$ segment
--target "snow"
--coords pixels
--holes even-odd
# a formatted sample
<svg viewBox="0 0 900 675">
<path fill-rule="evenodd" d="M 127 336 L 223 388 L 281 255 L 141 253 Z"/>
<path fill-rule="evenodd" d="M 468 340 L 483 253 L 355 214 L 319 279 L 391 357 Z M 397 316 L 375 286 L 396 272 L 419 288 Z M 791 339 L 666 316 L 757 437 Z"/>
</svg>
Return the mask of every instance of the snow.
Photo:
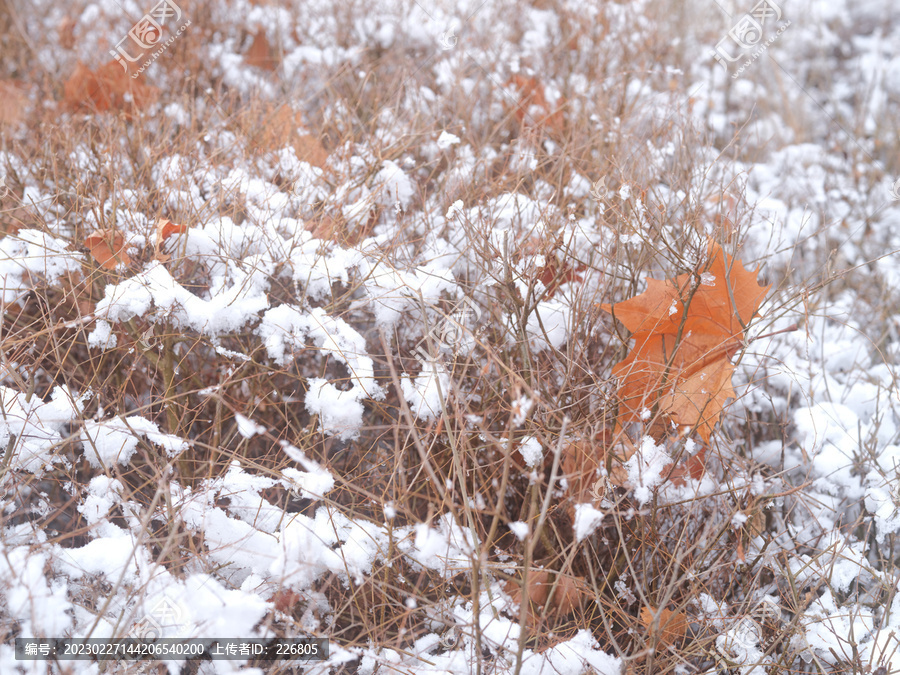
<svg viewBox="0 0 900 675">
<path fill-rule="evenodd" d="M 519 541 L 524 541 L 530 532 L 530 529 L 527 523 L 520 521 L 516 521 L 508 523 L 508 527 L 513 534 L 514 534 Z"/>
<path fill-rule="evenodd" d="M 280 441 L 280 445 L 288 456 L 306 470 L 302 471 L 289 467 L 281 470 L 286 482 L 286 487 L 296 491 L 301 497 L 311 499 L 320 499 L 334 488 L 335 482 L 333 475 L 315 462 L 307 458 L 305 454 L 298 448 L 284 441 Z"/>
<path fill-rule="evenodd" d="M 575 507 L 574 529 L 576 541 L 580 542 L 592 534 L 601 524 L 604 517 L 604 513 L 589 504 L 577 504 Z"/>
<path fill-rule="evenodd" d="M 520 617 L 494 576 L 494 557 L 515 569 L 519 549 L 485 551 L 464 509 L 491 511 L 492 495 L 466 493 L 452 473 L 428 513 L 401 503 L 403 496 L 362 484 L 361 508 L 347 506 L 353 487 L 341 462 L 349 449 L 372 447 L 386 417 L 401 419 L 402 441 L 424 429 L 471 435 L 472 447 L 503 441 L 528 467 L 512 479 L 537 485 L 559 414 L 576 408 L 580 434 L 609 411 L 608 373 L 621 338 L 589 308 L 618 300 L 650 265 L 686 271 L 673 254 L 720 236 L 773 287 L 757 325 L 736 367 L 737 401 L 727 409 L 701 479 L 663 480 L 685 440 L 641 438 L 628 462 L 622 500 L 644 507 L 659 495 L 668 517 L 682 507 L 714 515 L 688 523 L 750 537 L 754 505 L 725 502 L 724 492 L 764 502 L 770 531 L 744 540 L 746 557 L 772 578 L 771 599 L 788 583 L 819 590 L 793 614 L 789 668 L 856 668 L 834 656 L 858 651 L 861 665 L 897 664 L 900 598 L 888 607 L 882 590 L 897 586 L 895 534 L 900 533 L 900 403 L 895 366 L 900 358 L 900 225 L 893 125 L 900 82 L 897 32 L 887 0 L 804 2 L 790 8 L 791 28 L 734 78 L 708 55 L 739 17 L 688 2 L 684 32 L 646 2 L 517 7 L 513 23 L 488 3 L 376 4 L 347 23 L 330 8 L 302 2 L 292 9 L 228 0 L 207 17 L 215 38 L 190 47 L 207 67 L 197 101 L 166 99 L 181 71 L 157 64 L 144 75 L 166 98 L 140 120 L 151 139 L 164 123 L 180 139 L 196 121 L 204 129 L 193 148 L 136 145 L 135 157 L 85 142 L 76 129 L 58 161 L 77 175 L 60 182 L 51 161 L 0 150 L 0 301 L 5 319 L 0 387 L 3 514 L 0 530 L 0 620 L 23 635 L 112 635 L 147 629 L 150 618 L 176 635 L 255 635 L 278 629 L 272 598 L 284 588 L 297 593 L 298 625 L 326 635 L 340 619 L 322 589 L 333 578 L 349 591 L 409 568 L 444 581 L 427 602 L 412 585 L 398 587 L 399 611 L 410 611 L 403 651 L 376 644 L 349 648 L 335 637 L 329 662 L 308 667 L 324 673 L 360 658 L 359 672 L 460 673 L 514 673 L 622 673 L 626 662 L 585 626 L 519 658 Z M 89 4 L 77 19 L 77 43 L 66 48 L 39 37 L 58 34 L 61 13 L 52 0 L 29 18 L 41 64 L 58 73 L 96 58 L 96 45 L 129 31 L 132 20 L 110 3 Z M 759 621 L 708 588 L 689 609 L 736 672 L 762 674 L 782 654 L 768 656 Z M 319 167 L 302 160 L 292 138 L 246 141 L 245 123 L 216 111 L 210 77 L 243 96 L 302 115 L 290 131 L 326 138 L 328 159 Z M 179 394 L 200 408 L 239 398 L 220 448 L 210 448 L 206 411 L 178 436 L 167 433 L 166 392 L 131 389 L 154 369 L 157 353 L 179 364 Z M 549 104 L 594 126 L 579 131 L 605 145 L 574 149 L 533 121 L 548 112 L 533 104 L 520 130 L 511 105 L 513 74 L 534 78 Z M 645 514 L 594 504 L 570 504 L 575 557 L 602 538 L 604 524 Z M 98 272 L 78 239 L 91 230 L 112 225 L 129 241 L 130 264 Z M 499 424 L 466 373 L 492 380 L 506 352 L 519 359 L 528 386 L 503 389 Z M 202 468 L 187 482 L 176 468 L 196 442 L 199 457 L 220 449 L 231 463 L 212 478 Z M 283 61 L 273 73 L 246 63 L 247 38 L 262 30 Z M 535 276 L 557 256 L 579 261 L 581 278 L 550 290 Z M 170 522 L 191 548 L 161 555 L 146 533 Z M 67 345 L 77 335 L 80 364 L 72 373 L 42 368 L 48 354 Z M 153 245 L 157 209 L 190 226 L 156 252 Z M 380 68 L 397 58 L 414 61 L 397 90 L 380 91 Z M 0 673 L 50 672 L 47 663 L 16 662 L 9 645 L 0 645 Z M 152 508 L 131 481 L 145 454 L 155 472 Z M 52 321 L 31 346 L 14 334 L 40 313 Z M 360 109 L 332 88 L 343 77 L 359 79 Z M 458 590 L 481 553 L 481 596 Z M 203 674 L 266 671 L 225 662 L 203 664 Z M 616 580 L 617 597 L 636 607 L 637 579 Z M 501 521 L 522 548 L 535 522 Z M 569 23 L 589 26 L 573 37 L 562 74 L 558 59 Z M 570 398 L 555 396 L 573 372 L 585 381 Z M 76 539 L 61 531 L 60 502 L 63 516 L 83 525 Z M 214 363 L 223 369 L 186 374 L 190 363 Z M 98 665 L 72 661 L 72 673 L 99 673 Z M 288 422 L 280 429 L 264 406 L 276 406 Z M 477 453 L 466 471 L 492 471 Z M 683 173 L 679 147 L 698 159 Z M 475 625 L 490 656 L 476 653 Z M 3 126 L 13 140 L 26 126 Z M 722 283 L 704 272 L 701 285 Z"/>
<path fill-rule="evenodd" d="M 895 672 L 900 670 L 900 639 L 898 639 L 899 632 L 889 628 L 885 628 L 877 632 L 877 635 L 870 648 L 870 659 L 873 666 L 885 666 L 888 673 Z"/>
<path fill-rule="evenodd" d="M 848 406 L 838 403 L 826 402 L 799 409 L 794 413 L 794 423 L 796 427 L 796 439 L 800 446 L 812 460 L 813 475 L 822 489 L 831 492 L 845 492 L 850 499 L 862 499 L 863 489 L 859 480 L 853 473 L 855 461 L 854 457 L 860 445 L 859 431 L 860 419 Z"/>
<path fill-rule="evenodd" d="M 741 672 L 750 675 L 764 675 L 767 671 L 765 666 L 771 664 L 771 659 L 765 655 L 760 646 L 761 636 L 759 625 L 749 619 L 745 619 L 716 638 L 716 647 L 719 652 L 726 655 L 729 662 L 741 665 Z"/>
<path fill-rule="evenodd" d="M 524 436 L 520 442 L 518 450 L 525 462 L 530 467 L 537 467 L 542 463 L 544 455 L 543 448 L 540 442 L 534 436 Z"/>
<path fill-rule="evenodd" d="M 470 556 L 475 549 L 475 542 L 470 532 L 458 524 L 451 513 L 446 513 L 438 518 L 437 529 L 423 523 L 413 526 L 410 531 L 411 538 L 407 537 L 400 542 L 399 547 L 416 565 L 436 570 L 446 577 L 452 577 L 458 569 L 467 567 Z"/>
<path fill-rule="evenodd" d="M 526 327 L 526 332 L 535 351 L 542 351 L 550 348 L 555 349 L 561 349 L 569 335 L 570 314 L 571 310 L 568 304 L 560 300 L 553 299 L 540 302 L 529 316 Z"/>
<path fill-rule="evenodd" d="M 7 305 L 21 301 L 39 278 L 48 283 L 52 283 L 60 279 L 63 275 L 80 273 L 83 255 L 66 250 L 68 246 L 67 242 L 41 231 L 32 229 L 22 229 L 17 234 L 3 237 L 0 241 L 0 303 L 5 314 Z"/>
<path fill-rule="evenodd" d="M 182 580 L 172 579 L 163 587 L 145 596 L 142 605 L 143 612 L 138 619 L 153 618 L 153 625 L 161 627 L 160 636 L 170 638 L 189 638 L 230 635 L 232 630 L 245 637 L 262 637 L 256 626 L 269 609 L 270 605 L 256 595 L 240 589 L 229 589 L 209 574 L 198 573 L 188 575 Z"/>
<path fill-rule="evenodd" d="M 437 141 L 437 145 L 441 150 L 445 150 L 461 142 L 459 137 L 446 131 L 442 131 Z"/>
<path fill-rule="evenodd" d="M 634 489 L 634 496 L 642 506 L 652 499 L 655 488 L 663 484 L 664 470 L 672 461 L 663 444 L 657 445 L 651 436 L 644 436 L 637 450 L 625 463 L 625 467 L 628 472 L 628 479 L 630 484 Z"/>
<path fill-rule="evenodd" d="M 290 305 L 282 305 L 266 311 L 256 332 L 264 341 L 269 357 L 284 366 L 296 352 L 307 348 L 306 339 L 315 340 L 314 347 L 321 353 L 328 354 L 347 366 L 352 386 L 347 390 L 338 389 L 333 383 L 323 378 L 314 377 L 308 378 L 308 389 L 305 408 L 312 414 L 318 415 L 320 427 L 328 434 L 337 435 L 344 440 L 356 437 L 363 422 L 364 408 L 361 401 L 368 398 L 379 400 L 384 394 L 374 378 L 372 359 L 368 356 L 364 338 L 342 319 L 328 316 L 322 308 L 315 308 L 307 314 Z"/>
<path fill-rule="evenodd" d="M 103 475 L 93 477 L 87 486 L 88 495 L 77 508 L 89 525 L 103 525 L 110 511 L 119 501 L 116 495 L 124 489 L 121 482 Z"/>
<path fill-rule="evenodd" d="M 105 297 L 97 304 L 95 314 L 99 325 L 89 336 L 90 345 L 97 347 L 105 347 L 109 338 L 109 323 L 125 322 L 135 317 L 144 316 L 154 321 L 167 321 L 178 327 L 188 328 L 213 336 L 238 330 L 269 305 L 265 292 L 267 284 L 256 274 L 242 270 L 238 264 L 229 263 L 228 272 L 235 278 L 235 282 L 206 299 L 197 296 L 177 282 L 166 268 L 159 264 L 151 264 L 146 270 L 115 285 L 108 285 L 105 290 Z"/>
<path fill-rule="evenodd" d="M 40 476 L 53 464 L 63 462 L 64 458 L 54 451 L 63 441 L 62 431 L 81 413 L 84 401 L 91 397 L 89 392 L 76 397 L 66 386 L 53 388 L 50 401 L 44 402 L 8 387 L 0 387 L 0 446 L 11 452 L 8 466 Z M 14 444 L 10 450 L 9 443 L 14 438 Z"/>
<path fill-rule="evenodd" d="M 116 582 L 121 578 L 136 579 L 138 575 L 138 560 L 135 556 L 136 543 L 130 536 L 119 536 L 115 537 L 99 537 L 78 548 L 60 550 L 54 564 L 57 570 L 72 580 L 78 580 L 85 576 L 94 576 L 103 575 L 111 582 Z"/>
<path fill-rule="evenodd" d="M 619 675 L 623 668 L 622 660 L 597 649 L 597 641 L 588 630 L 581 629 L 570 640 L 559 643 L 539 655 L 532 653 L 524 660 L 521 672 L 530 675 L 549 675 L 549 673 L 558 673 L 562 675 L 580 675 L 587 670 L 602 675 Z"/>
<path fill-rule="evenodd" d="M 98 468 L 116 464 L 128 464 L 137 449 L 138 441 L 143 437 L 163 449 L 169 458 L 174 458 L 187 449 L 190 445 L 187 441 L 169 434 L 161 433 L 156 424 L 138 415 L 133 415 L 126 418 L 121 417 L 103 421 L 86 421 L 81 433 L 81 441 L 84 449 L 85 457 L 92 466 Z"/>
<path fill-rule="evenodd" d="M 395 327 L 404 316 L 424 306 L 426 310 L 436 305 L 444 295 L 458 296 L 459 291 L 451 271 L 436 264 L 419 265 L 414 269 L 406 270 L 398 269 L 381 261 L 374 263 L 363 261 L 360 265 L 360 271 L 365 277 L 365 289 L 374 306 L 376 325 L 386 329 Z"/>
<path fill-rule="evenodd" d="M 50 559 L 48 554 L 31 552 L 28 547 L 16 547 L 11 549 L 4 549 L 0 559 L 0 587 L 4 591 L 6 607 L 10 617 L 20 623 L 21 637 L 56 637 L 65 635 L 72 625 L 72 619 L 69 613 L 73 605 L 68 598 L 66 579 L 48 581 L 44 571 Z"/>
<path fill-rule="evenodd" d="M 858 611 L 851 614 L 838 606 L 831 590 L 827 588 L 822 595 L 814 600 L 800 623 L 802 630 L 800 635 L 793 638 L 792 647 L 804 649 L 826 663 L 836 664 L 840 658 L 835 655 L 850 649 L 849 637 L 868 635 L 873 629 L 873 616 L 866 610 Z"/>
<path fill-rule="evenodd" d="M 401 387 L 404 397 L 408 403 L 413 414 L 418 418 L 430 421 L 440 414 L 444 407 L 444 403 L 450 393 L 450 378 L 443 365 L 436 361 L 420 361 L 421 369 L 419 374 L 414 380 L 407 374 L 401 375 Z"/>
<path fill-rule="evenodd" d="M 379 202 L 388 207 L 395 203 L 404 209 L 408 207 L 414 194 L 413 184 L 403 171 L 395 162 L 388 160 L 384 162 L 383 167 L 375 177 L 374 184 L 379 190 Z"/>
<path fill-rule="evenodd" d="M 235 419 L 238 427 L 238 431 L 242 437 L 249 439 L 256 435 L 266 433 L 266 428 L 243 415 L 239 413 L 235 413 Z"/>
<path fill-rule="evenodd" d="M 514 401 L 513 402 L 511 407 L 515 415 L 513 419 L 513 426 L 517 428 L 522 426 L 529 415 L 534 405 L 534 400 L 526 396 L 522 396 Z"/>
</svg>

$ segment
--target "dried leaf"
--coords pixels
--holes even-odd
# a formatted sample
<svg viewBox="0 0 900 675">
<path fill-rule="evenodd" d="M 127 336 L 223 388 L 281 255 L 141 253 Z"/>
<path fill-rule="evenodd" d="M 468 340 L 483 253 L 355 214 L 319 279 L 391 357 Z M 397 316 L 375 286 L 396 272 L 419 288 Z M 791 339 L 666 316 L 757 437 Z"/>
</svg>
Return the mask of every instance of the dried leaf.
<svg viewBox="0 0 900 675">
<path fill-rule="evenodd" d="M 562 105 L 565 101 L 561 100 L 556 108 L 547 101 L 544 85 L 535 77 L 528 77 L 518 74 L 511 77 L 507 84 L 512 84 L 518 92 L 518 102 L 514 109 L 514 113 L 519 123 L 525 126 L 539 127 L 558 134 L 563 131 L 565 121 Z"/>
<path fill-rule="evenodd" d="M 670 645 L 685 637 L 688 626 L 687 617 L 682 613 L 678 613 L 665 608 L 659 611 L 659 618 L 658 629 L 654 629 L 653 624 L 657 614 L 657 609 L 649 606 L 641 608 L 640 617 L 641 622 L 648 631 L 657 638 L 659 644 L 665 646 Z"/>
<path fill-rule="evenodd" d="M 156 229 L 156 242 L 158 249 L 171 235 L 176 234 L 185 233 L 189 230 L 187 226 L 175 223 L 165 218 L 159 218 Z"/>
<path fill-rule="evenodd" d="M 318 220 L 309 226 L 312 236 L 317 239 L 334 240 L 344 236 L 346 230 L 339 221 L 324 213 Z"/>
<path fill-rule="evenodd" d="M 93 231 L 85 237 L 84 244 L 93 258 L 104 268 L 111 270 L 116 268 L 118 264 L 130 264 L 130 259 L 125 250 L 124 236 L 118 231 L 105 229 Z"/>
<path fill-rule="evenodd" d="M 542 569 L 533 569 L 529 572 L 524 597 L 528 603 L 526 610 L 526 623 L 532 629 L 537 627 L 542 617 L 558 617 L 572 613 L 583 607 L 585 601 L 592 597 L 592 591 L 584 579 Z M 515 604 L 521 605 L 523 601 L 522 584 L 512 581 L 505 583 L 505 590 Z"/>
<path fill-rule="evenodd" d="M 569 505 L 570 517 L 574 517 L 574 504 L 592 503 L 598 506 L 605 494 L 607 480 L 611 485 L 622 486 L 627 483 L 628 473 L 623 464 L 636 452 L 635 446 L 625 434 L 615 435 L 612 429 L 604 429 L 591 441 L 580 441 L 567 444 L 563 449 L 561 459 L 561 467 L 568 486 L 568 493 L 572 498 Z"/>
<path fill-rule="evenodd" d="M 582 608 L 584 601 L 592 596 L 592 591 L 585 581 L 579 577 L 556 574 L 556 587 L 550 600 L 556 612 L 562 615 L 570 614 Z"/>
<path fill-rule="evenodd" d="M 71 17 L 66 17 L 60 21 L 57 30 L 60 46 L 66 49 L 69 49 L 73 48 L 76 42 L 75 29 L 78 25 L 78 20 Z"/>
<path fill-rule="evenodd" d="M 599 502 L 603 492 L 603 481 L 602 472 L 605 453 L 605 448 L 595 446 L 589 442 L 581 441 L 567 444 L 562 450 L 561 465 L 562 471 L 565 476 L 568 487 L 568 492 L 574 503 L 584 503 Z"/>
<path fill-rule="evenodd" d="M 555 240 L 535 233 L 528 237 L 521 245 L 518 252 L 527 258 L 532 258 L 528 267 L 533 267 L 533 277 L 540 281 L 544 287 L 541 298 L 548 299 L 553 297 L 561 285 L 571 282 L 582 282 L 588 266 L 574 261 L 562 245 L 562 239 Z"/>
<path fill-rule="evenodd" d="M 277 108 L 264 111 L 261 120 L 258 114 L 249 113 L 241 118 L 241 127 L 251 135 L 252 143 L 262 151 L 273 151 L 289 146 L 294 147 L 297 158 L 321 169 L 328 158 L 328 152 L 316 137 L 306 132 L 301 113 L 293 110 L 287 105 L 282 105 Z"/>
<path fill-rule="evenodd" d="M 700 451 L 690 456 L 683 462 L 669 469 L 664 469 L 663 474 L 670 481 L 677 486 L 682 486 L 686 484 L 688 479 L 695 480 L 699 480 L 704 475 L 706 468 L 706 463 L 707 447 L 703 446 Z"/>
<path fill-rule="evenodd" d="M 0 81 L 0 126 L 8 125 L 11 126 L 17 124 L 24 117 L 28 100 L 27 96 L 21 88 L 21 84 L 14 81 Z"/>
<path fill-rule="evenodd" d="M 644 293 L 616 305 L 601 305 L 603 310 L 611 313 L 631 331 L 635 344 L 628 357 L 614 367 L 612 373 L 618 380 L 619 424 L 645 419 L 645 411 L 658 407 L 658 411 L 678 424 L 695 427 L 707 443 L 729 397 L 735 397 L 731 382 L 734 369 L 730 359 L 742 346 L 745 327 L 756 313 L 769 288 L 758 285 L 756 270 L 748 270 L 724 253 L 718 244 L 710 241 L 706 262 L 698 272 L 678 275 L 674 280 L 648 280 L 648 288 Z"/>
<path fill-rule="evenodd" d="M 266 37 L 264 30 L 260 29 L 254 36 L 253 41 L 244 58 L 245 61 L 248 65 L 272 71 L 278 67 L 278 60 Z"/>
<path fill-rule="evenodd" d="M 292 145 L 299 160 L 304 161 L 319 168 L 323 168 L 329 156 L 327 151 L 317 137 L 310 134 L 295 134 Z"/>
<path fill-rule="evenodd" d="M 129 76 L 120 63 L 113 59 L 93 71 L 80 61 L 64 86 L 64 101 L 72 111 L 85 108 L 98 111 L 119 110 L 130 112 L 144 107 L 155 101 L 159 90 L 149 85 L 144 85 Z"/>
<path fill-rule="evenodd" d="M 302 598 L 297 593 L 290 589 L 281 589 L 272 596 L 269 601 L 273 603 L 276 610 L 285 613 L 290 613 Z"/>
<path fill-rule="evenodd" d="M 546 288 L 543 298 L 548 299 L 553 297 L 560 286 L 566 283 L 583 281 L 583 273 L 586 269 L 585 265 L 578 264 L 572 265 L 565 261 L 561 263 L 554 257 L 550 257 L 546 262 L 543 267 L 539 268 L 540 272 L 538 278 Z"/>
</svg>

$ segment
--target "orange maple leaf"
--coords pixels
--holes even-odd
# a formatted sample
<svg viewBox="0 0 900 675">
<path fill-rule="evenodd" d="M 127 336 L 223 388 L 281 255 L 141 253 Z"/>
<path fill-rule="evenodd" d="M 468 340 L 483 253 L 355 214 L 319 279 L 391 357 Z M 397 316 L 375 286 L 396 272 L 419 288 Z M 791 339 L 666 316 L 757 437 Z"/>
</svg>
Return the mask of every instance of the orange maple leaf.
<svg viewBox="0 0 900 675">
<path fill-rule="evenodd" d="M 619 424 L 647 418 L 647 411 L 661 413 L 676 423 L 696 428 L 704 440 L 708 441 L 728 399 L 736 396 L 732 387 L 733 365 L 729 359 L 741 349 L 747 325 L 756 314 L 770 286 L 761 287 L 757 281 L 757 269 L 750 271 L 726 254 L 718 244 L 710 242 L 706 258 L 694 272 L 679 275 L 673 280 L 649 279 L 646 292 L 621 303 L 600 307 L 621 321 L 631 333 L 636 343 L 626 359 L 614 366 L 612 373 L 618 380 Z"/>
</svg>

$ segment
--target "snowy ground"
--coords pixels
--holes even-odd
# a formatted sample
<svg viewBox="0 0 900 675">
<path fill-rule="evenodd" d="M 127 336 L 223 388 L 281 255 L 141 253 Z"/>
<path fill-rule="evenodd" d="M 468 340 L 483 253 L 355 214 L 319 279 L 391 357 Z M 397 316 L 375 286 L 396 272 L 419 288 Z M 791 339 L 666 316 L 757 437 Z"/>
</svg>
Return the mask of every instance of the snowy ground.
<svg viewBox="0 0 900 675">
<path fill-rule="evenodd" d="M 334 2 L 9 1 L 0 12 L 0 243 L 0 448 L 0 673 L 198 672 L 523 673 L 876 672 L 898 672 L 900 542 L 900 151 L 900 15 L 890 0 L 758 2 Z M 738 396 L 710 444 L 705 472 L 666 482 L 663 467 L 682 445 L 642 437 L 624 488 L 590 488 L 564 476 L 571 447 L 615 454 L 604 433 L 614 415 L 612 367 L 625 353 L 617 328 L 597 305 L 621 301 L 690 267 L 710 236 L 772 286 L 734 377 Z M 263 664 L 246 660 L 130 664 L 15 660 L 14 637 L 124 637 L 149 631 L 171 637 L 324 636 L 331 646 L 328 662 Z M 141 87 L 92 110 L 71 79 L 79 62 L 95 69 L 112 61 Z M 670 634 L 640 617 L 667 606 L 686 626 Z M 88 234 L 119 232 L 109 267 Z M 554 597 L 537 593 L 528 578 L 555 579 Z M 186 226 L 164 236 L 159 217 Z"/>
</svg>

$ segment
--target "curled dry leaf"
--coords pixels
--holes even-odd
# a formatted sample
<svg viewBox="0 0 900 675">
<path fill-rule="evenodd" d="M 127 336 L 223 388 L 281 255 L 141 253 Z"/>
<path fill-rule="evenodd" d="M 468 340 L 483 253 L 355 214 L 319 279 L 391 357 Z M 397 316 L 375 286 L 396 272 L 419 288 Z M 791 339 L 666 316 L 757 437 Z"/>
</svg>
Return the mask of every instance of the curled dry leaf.
<svg viewBox="0 0 900 675">
<path fill-rule="evenodd" d="M 159 218 L 156 228 L 156 242 L 158 247 L 162 245 L 168 238 L 174 234 L 187 233 L 188 227 L 184 225 L 175 223 L 165 218 Z"/>
<path fill-rule="evenodd" d="M 156 227 L 156 240 L 155 245 L 154 258 L 162 262 L 167 262 L 171 256 L 163 251 L 164 244 L 168 238 L 175 234 L 179 234 L 187 232 L 188 228 L 187 226 L 175 223 L 165 218 L 159 218 Z"/>
<path fill-rule="evenodd" d="M 648 606 L 641 609 L 640 618 L 641 622 L 651 635 L 655 636 L 661 645 L 668 646 L 685 637 L 688 626 L 687 618 L 684 614 L 664 608 L 659 611 L 659 620 L 658 627 L 653 626 L 657 613 L 657 609 Z"/>
<path fill-rule="evenodd" d="M 612 373 L 618 380 L 619 424 L 646 419 L 645 411 L 658 412 L 678 424 L 696 428 L 707 443 L 728 399 L 733 398 L 732 377 L 735 368 L 730 359 L 742 346 L 747 325 L 756 314 L 770 286 L 760 286 L 757 281 L 757 270 L 749 270 L 726 254 L 718 244 L 710 241 L 705 262 L 695 272 L 682 274 L 671 280 L 648 279 L 648 288 L 644 293 L 616 305 L 605 304 L 600 307 L 623 323 L 632 334 L 634 345 L 627 358 L 613 368 Z"/>
<path fill-rule="evenodd" d="M 130 264 L 130 259 L 125 250 L 125 244 L 124 237 L 121 232 L 107 229 L 93 231 L 85 237 L 84 244 L 90 254 L 98 263 L 101 267 L 111 270 L 116 268 L 118 264 Z"/>
<path fill-rule="evenodd" d="M 543 297 L 547 299 L 552 298 L 560 286 L 566 283 L 583 281 L 583 274 L 586 269 L 585 265 L 577 264 L 571 265 L 564 261 L 560 263 L 556 258 L 550 258 L 543 267 L 539 268 L 539 273 L 538 277 L 546 289 L 545 293 Z"/>
<path fill-rule="evenodd" d="M 552 298 L 563 284 L 574 282 L 583 282 L 587 266 L 572 259 L 565 247 L 561 238 L 555 241 L 534 233 L 524 241 L 518 252 L 531 260 L 528 266 L 531 270 L 525 274 L 538 280 L 544 285 L 544 290 L 540 297 L 544 299 Z M 499 254 L 494 258 L 499 260 Z"/>
<path fill-rule="evenodd" d="M 675 466 L 670 465 L 663 470 L 663 475 L 674 484 L 678 486 L 682 486 L 686 484 L 688 480 L 699 480 L 704 474 L 706 470 L 706 460 L 708 449 L 706 446 L 702 446 L 700 450 L 694 454 L 686 458 L 686 460 Z"/>
<path fill-rule="evenodd" d="M 300 602 L 301 598 L 296 592 L 290 589 L 280 589 L 268 600 L 273 603 L 276 610 L 280 612 L 287 613 L 292 612 L 295 606 Z"/>
</svg>

